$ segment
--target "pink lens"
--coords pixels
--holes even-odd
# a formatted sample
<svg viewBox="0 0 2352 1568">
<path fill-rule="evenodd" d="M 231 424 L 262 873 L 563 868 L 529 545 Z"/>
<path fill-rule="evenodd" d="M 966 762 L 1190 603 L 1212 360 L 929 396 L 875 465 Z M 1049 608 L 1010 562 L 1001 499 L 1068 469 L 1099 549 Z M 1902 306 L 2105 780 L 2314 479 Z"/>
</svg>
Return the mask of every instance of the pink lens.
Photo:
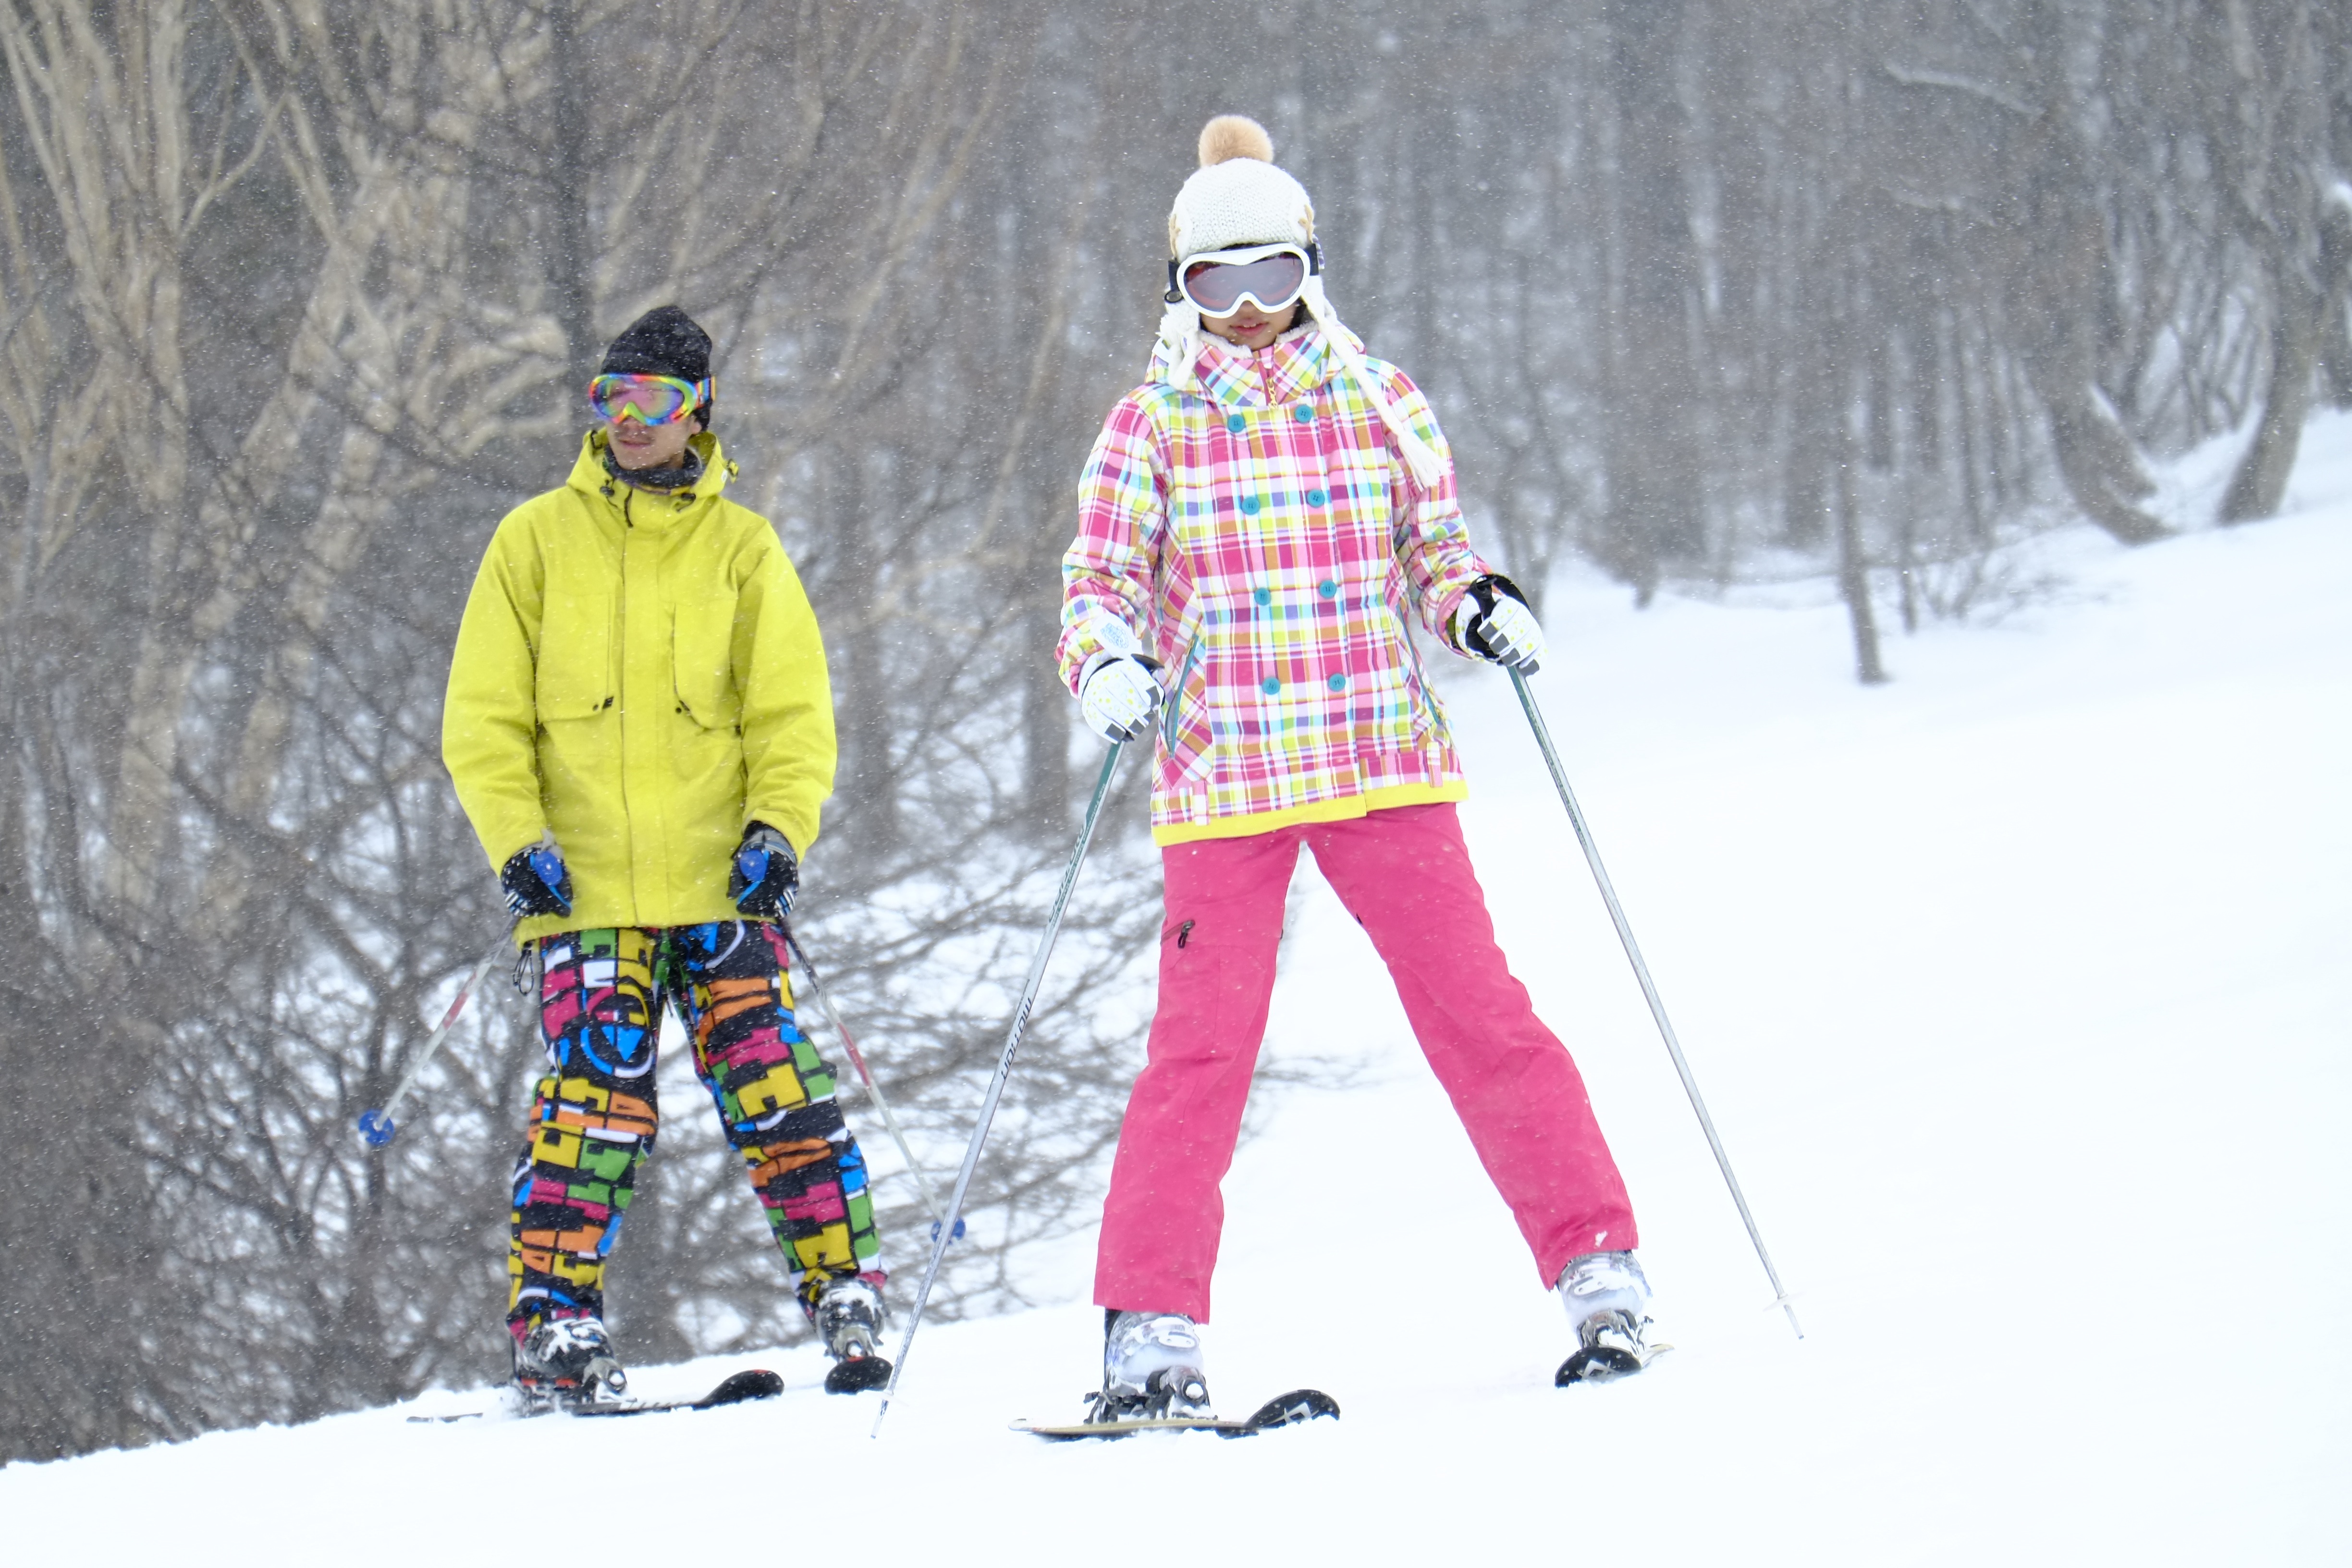
<svg viewBox="0 0 2352 1568">
<path fill-rule="evenodd" d="M 1307 275 L 1306 260 L 1295 253 L 1280 252 L 1244 263 L 1221 263 L 1209 258 L 1194 262 L 1183 274 L 1185 292 L 1194 304 L 1209 315 L 1221 317 L 1234 312 L 1245 294 L 1255 300 L 1262 310 L 1276 310 L 1294 302 L 1302 290 Z"/>
</svg>

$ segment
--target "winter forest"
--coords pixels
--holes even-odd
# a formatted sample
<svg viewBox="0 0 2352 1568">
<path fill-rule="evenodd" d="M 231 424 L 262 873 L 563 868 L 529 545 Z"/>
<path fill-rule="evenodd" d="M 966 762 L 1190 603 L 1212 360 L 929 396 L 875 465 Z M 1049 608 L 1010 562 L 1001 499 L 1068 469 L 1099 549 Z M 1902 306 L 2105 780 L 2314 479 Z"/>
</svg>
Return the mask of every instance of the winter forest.
<svg viewBox="0 0 2352 1568">
<path fill-rule="evenodd" d="M 1375 353 L 1408 365 L 1444 415 L 1475 533 L 1536 602 L 1559 563 L 1588 563 L 1639 604 L 1813 582 L 1843 605 L 1850 679 L 1880 684 L 1897 638 L 1999 614 L 2021 593 L 2008 547 L 2068 527 L 2155 543 L 2152 468 L 2223 431 L 2249 432 L 2210 521 L 2252 524 L 2277 511 L 2308 418 L 2352 402 L 2352 7 L 2325 0 L 1200 0 L 1181 9 L 1124 0 L 7 0 L 0 5 L 0 471 L 10 500 L 0 665 L 0 1146 L 11 1151 L 0 1242 L 0 1459 L 53 1457 L 354 1408 L 499 1372 L 508 1168 L 537 1045 L 523 1000 L 497 973 L 388 1151 L 353 1138 L 503 922 L 497 886 L 439 761 L 439 711 L 459 609 L 496 520 L 562 478 L 587 420 L 580 392 L 611 335 L 650 305 L 684 305 L 717 339 L 715 429 L 793 558 L 825 630 L 843 759 L 795 927 L 876 1061 L 928 1167 L 952 1172 L 1100 757 L 1050 658 L 1077 468 L 1108 406 L 1139 376 L 1165 284 L 1166 211 L 1208 114 L 1255 114 L 1318 203 L 1332 300 Z M 1088 1224 L 1143 1030 L 1159 874 L 1131 773 L 1097 842 L 932 1315 L 968 1318 L 1025 1303 L 1022 1250 Z M 613 1308 L 645 1363 L 804 1336 L 738 1171 L 681 1066 Z M 919 1237 L 924 1215 L 880 1139 L 872 1140 L 884 1235 Z"/>
</svg>

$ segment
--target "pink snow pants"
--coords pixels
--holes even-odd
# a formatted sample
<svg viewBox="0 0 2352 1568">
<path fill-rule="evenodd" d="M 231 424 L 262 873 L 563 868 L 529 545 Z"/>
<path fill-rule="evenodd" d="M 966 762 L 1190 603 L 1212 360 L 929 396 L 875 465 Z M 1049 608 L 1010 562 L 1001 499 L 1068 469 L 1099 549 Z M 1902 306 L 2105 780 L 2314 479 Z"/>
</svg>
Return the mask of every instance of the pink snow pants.
<svg viewBox="0 0 2352 1568">
<path fill-rule="evenodd" d="M 1206 1322 L 1223 1213 L 1220 1184 L 1230 1166 L 1269 1008 L 1287 888 L 1302 842 L 1389 967 L 1413 1032 L 1531 1249 L 1545 1289 L 1578 1256 L 1638 1245 L 1629 1198 L 1569 1052 L 1540 1021 L 1499 951 L 1452 803 L 1381 809 L 1360 818 L 1167 847 L 1158 1001 L 1146 1066 L 1132 1089 L 1115 1160 L 1098 1248 L 1095 1301 L 1103 1308 L 1181 1313 Z M 1416 1179 L 1408 1157 L 1396 1170 L 1360 1173 L 1365 1190 Z"/>
</svg>

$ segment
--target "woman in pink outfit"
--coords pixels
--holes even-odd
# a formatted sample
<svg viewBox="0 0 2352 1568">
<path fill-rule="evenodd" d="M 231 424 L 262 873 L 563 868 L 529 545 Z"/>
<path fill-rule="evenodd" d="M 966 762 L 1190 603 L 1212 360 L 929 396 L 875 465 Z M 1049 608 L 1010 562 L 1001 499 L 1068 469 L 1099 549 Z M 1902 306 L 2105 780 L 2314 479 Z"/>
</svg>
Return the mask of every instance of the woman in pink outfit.
<svg viewBox="0 0 2352 1568">
<path fill-rule="evenodd" d="M 1470 548 L 1444 440 L 1425 398 L 1402 371 L 1367 355 L 1325 297 L 1311 203 L 1254 121 L 1213 120 L 1171 213 L 1169 306 L 1146 379 L 1109 414 L 1081 477 L 1079 530 L 1065 558 L 1060 666 L 1092 726 L 1111 740 L 1156 739 L 1151 820 L 1166 868 L 1157 1014 L 1123 1125 L 1099 1245 L 1095 1299 L 1106 1310 L 1105 1383 L 1092 1419 L 1207 1411 L 1197 1324 L 1206 1321 L 1228 1170 L 1270 1001 L 1286 890 L 1302 844 L 1382 955 L 1419 1040 L 1530 1247 L 1544 1286 L 1561 1289 L 1578 1341 L 1562 1382 L 1635 1371 L 1648 1359 L 1646 1301 L 1630 1202 L 1570 1054 L 1538 1018 L 1497 948 L 1455 814 L 1467 790 L 1447 722 L 1406 628 L 1409 615 L 1456 652 L 1533 671 L 1544 639 L 1519 591 Z"/>
</svg>

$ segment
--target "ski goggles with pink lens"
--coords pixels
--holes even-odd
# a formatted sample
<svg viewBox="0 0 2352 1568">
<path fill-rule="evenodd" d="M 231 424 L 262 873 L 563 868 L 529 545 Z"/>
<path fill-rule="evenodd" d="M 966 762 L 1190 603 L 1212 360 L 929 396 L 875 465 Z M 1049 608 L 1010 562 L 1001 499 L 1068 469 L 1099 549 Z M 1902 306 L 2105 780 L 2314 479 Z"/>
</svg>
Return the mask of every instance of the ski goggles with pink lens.
<svg viewBox="0 0 2352 1568">
<path fill-rule="evenodd" d="M 595 376 L 587 386 L 587 397 L 593 411 L 606 424 L 615 424 L 627 417 L 651 426 L 682 422 L 711 399 L 712 383 L 708 377 L 697 383 L 662 375 L 607 374 Z"/>
<path fill-rule="evenodd" d="M 1307 277 L 1318 268 L 1308 250 L 1294 243 L 1234 248 L 1197 257 L 1179 269 L 1175 286 L 1184 298 L 1212 318 L 1232 315 L 1245 300 L 1269 314 L 1287 309 L 1301 297 Z"/>
</svg>

